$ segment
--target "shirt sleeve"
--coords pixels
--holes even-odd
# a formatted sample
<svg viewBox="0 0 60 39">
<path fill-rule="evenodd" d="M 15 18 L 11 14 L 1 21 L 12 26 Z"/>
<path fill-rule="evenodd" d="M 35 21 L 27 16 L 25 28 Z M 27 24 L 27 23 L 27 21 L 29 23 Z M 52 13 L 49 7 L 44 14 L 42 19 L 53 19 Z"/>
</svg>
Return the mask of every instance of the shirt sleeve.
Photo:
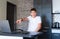
<svg viewBox="0 0 60 39">
<path fill-rule="evenodd" d="M 38 23 L 43 23 L 41 21 L 41 17 L 38 17 Z"/>
</svg>

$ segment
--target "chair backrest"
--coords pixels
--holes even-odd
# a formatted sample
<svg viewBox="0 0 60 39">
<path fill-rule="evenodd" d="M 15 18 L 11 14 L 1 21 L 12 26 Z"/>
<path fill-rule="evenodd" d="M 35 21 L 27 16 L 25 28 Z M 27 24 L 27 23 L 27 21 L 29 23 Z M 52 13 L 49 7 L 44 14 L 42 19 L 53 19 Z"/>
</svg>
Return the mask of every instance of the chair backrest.
<svg viewBox="0 0 60 39">
<path fill-rule="evenodd" d="M 3 32 L 11 32 L 10 27 L 8 20 L 0 20 L 0 31 Z"/>
</svg>

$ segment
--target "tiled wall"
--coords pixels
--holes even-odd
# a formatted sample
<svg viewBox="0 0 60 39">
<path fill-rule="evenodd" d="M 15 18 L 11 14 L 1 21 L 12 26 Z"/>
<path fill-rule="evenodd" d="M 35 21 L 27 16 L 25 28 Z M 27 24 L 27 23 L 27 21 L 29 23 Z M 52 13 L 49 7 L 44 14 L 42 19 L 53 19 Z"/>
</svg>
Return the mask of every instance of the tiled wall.
<svg viewBox="0 0 60 39">
<path fill-rule="evenodd" d="M 18 0 L 17 7 L 17 19 L 18 19 L 22 17 L 26 17 L 30 15 L 30 9 L 33 8 L 33 0 Z M 24 28 L 25 31 L 27 28 L 27 22 L 19 24 L 17 26 L 18 29 L 23 28 Z"/>
<path fill-rule="evenodd" d="M 59 22 L 60 24 L 60 14 L 54 14 L 53 17 L 53 24 L 55 22 Z"/>
<path fill-rule="evenodd" d="M 52 3 L 53 13 L 60 13 L 60 0 L 52 0 Z"/>
</svg>

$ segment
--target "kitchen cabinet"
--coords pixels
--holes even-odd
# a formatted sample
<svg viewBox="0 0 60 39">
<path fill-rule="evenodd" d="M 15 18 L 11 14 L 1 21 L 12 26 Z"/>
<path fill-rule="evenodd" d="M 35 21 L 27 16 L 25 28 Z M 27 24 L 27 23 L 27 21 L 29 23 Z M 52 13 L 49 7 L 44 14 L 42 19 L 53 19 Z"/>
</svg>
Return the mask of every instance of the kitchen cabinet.
<svg viewBox="0 0 60 39">
<path fill-rule="evenodd" d="M 52 39 L 60 39 L 60 33 L 52 33 Z"/>
<path fill-rule="evenodd" d="M 52 29 L 52 37 L 51 35 L 52 39 L 60 39 L 60 29 Z"/>
<path fill-rule="evenodd" d="M 41 31 L 45 33 L 41 36 L 43 37 L 39 39 L 50 39 L 51 38 L 50 35 L 51 31 L 52 19 L 51 15 L 52 16 L 51 14 L 52 10 L 51 5 L 52 7 L 52 0 L 34 0 L 34 8 L 38 9 L 37 10 L 37 15 L 40 16 L 41 16 L 42 22 L 42 26 Z"/>
</svg>

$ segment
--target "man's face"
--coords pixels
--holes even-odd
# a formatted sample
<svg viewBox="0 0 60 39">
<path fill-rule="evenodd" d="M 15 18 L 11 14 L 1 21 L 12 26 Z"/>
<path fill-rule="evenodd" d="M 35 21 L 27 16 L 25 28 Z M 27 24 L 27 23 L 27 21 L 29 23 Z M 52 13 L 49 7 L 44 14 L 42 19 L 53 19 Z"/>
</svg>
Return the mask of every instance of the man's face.
<svg viewBox="0 0 60 39">
<path fill-rule="evenodd" d="M 36 16 L 36 11 L 31 11 L 31 16 Z"/>
</svg>

